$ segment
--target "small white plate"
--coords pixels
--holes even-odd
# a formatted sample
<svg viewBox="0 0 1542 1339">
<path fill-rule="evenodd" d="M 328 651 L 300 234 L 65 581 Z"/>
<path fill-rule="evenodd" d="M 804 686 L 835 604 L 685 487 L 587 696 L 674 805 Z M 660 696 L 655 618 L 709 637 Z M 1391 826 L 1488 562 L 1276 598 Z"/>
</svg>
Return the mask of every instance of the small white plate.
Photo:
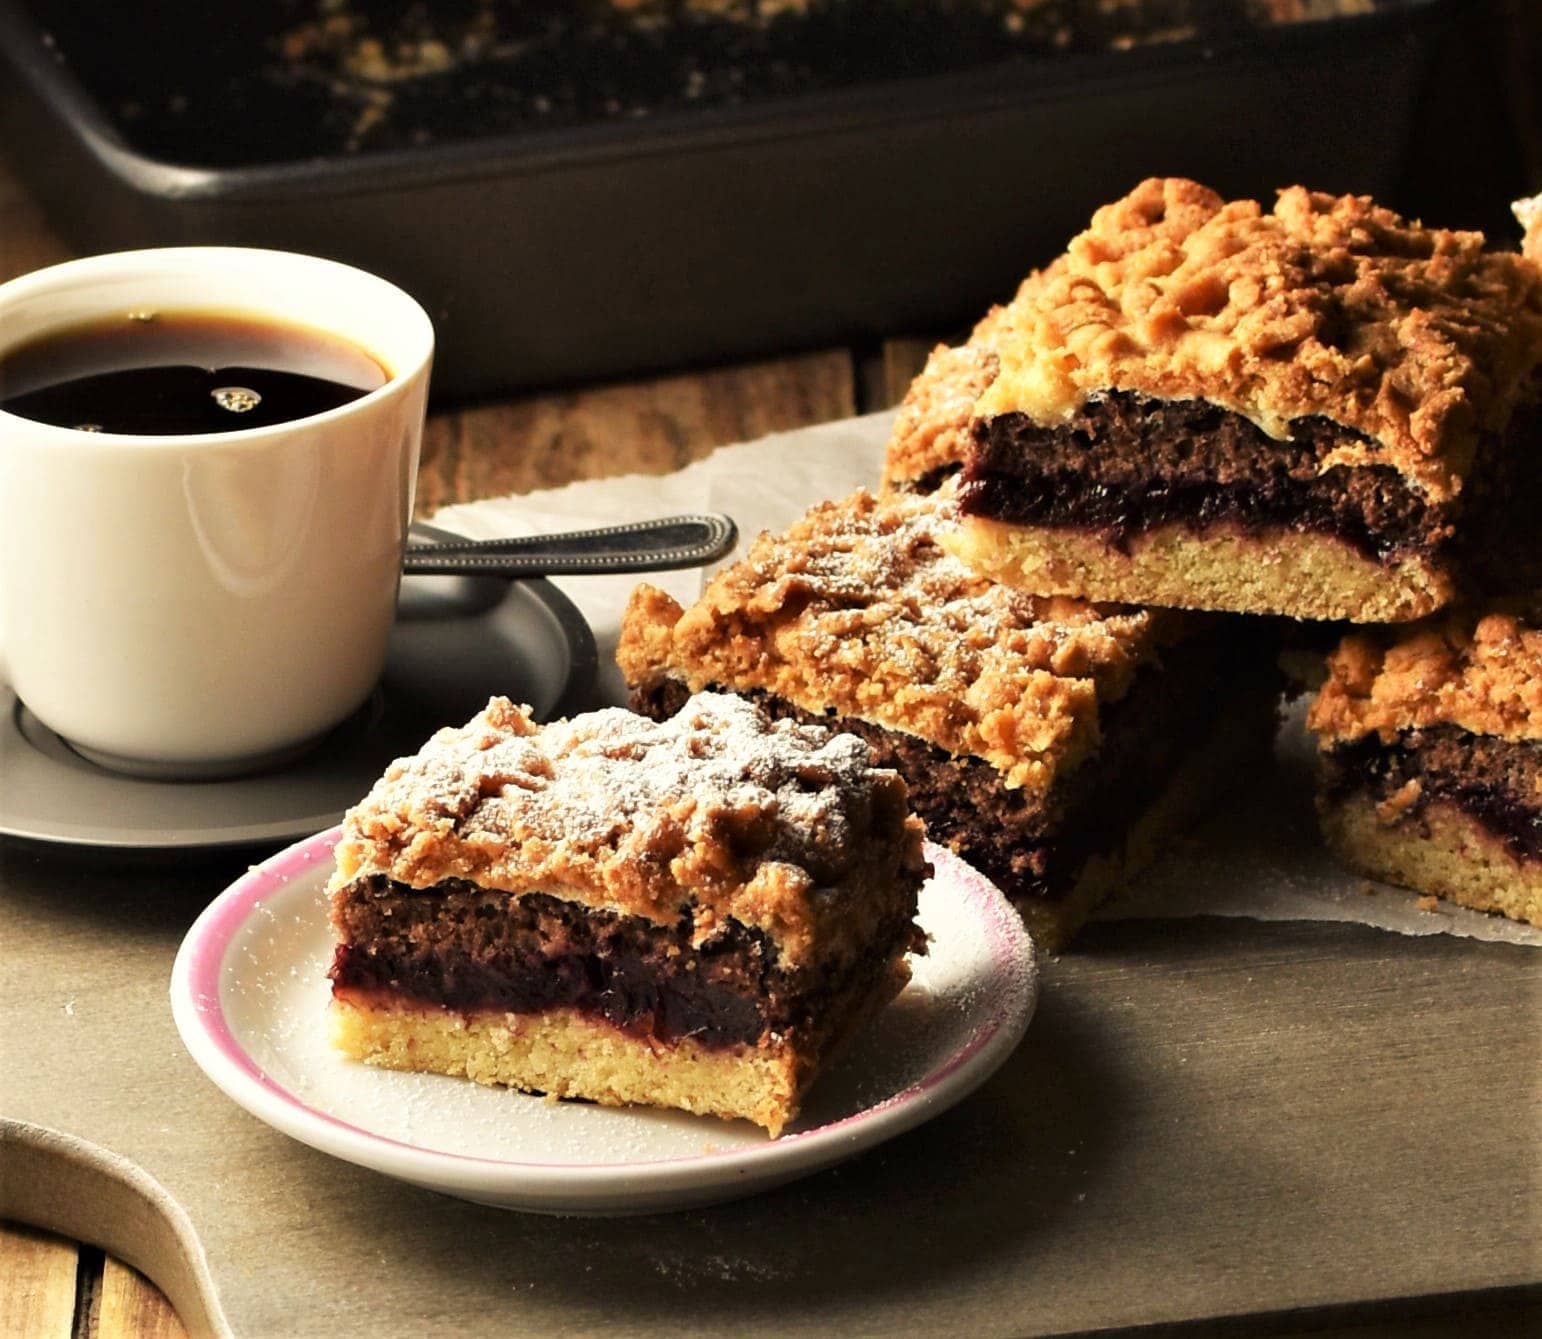
<svg viewBox="0 0 1542 1339">
<path fill-rule="evenodd" d="M 326 1022 L 332 937 L 324 894 L 337 828 L 289 848 L 248 872 L 212 903 L 191 928 L 176 958 L 170 987 L 175 1022 L 193 1058 L 227 1095 L 258 1118 L 316 1149 L 425 1187 L 500 1207 L 567 1214 L 629 1214 L 699 1205 L 750 1194 L 834 1164 L 913 1127 L 955 1103 L 984 1081 L 1018 1044 L 1033 1011 L 1038 985 L 1032 946 L 1017 917 L 993 885 L 945 849 L 927 846 L 936 873 L 922 891 L 919 918 L 932 940 L 907 989 L 859 1034 L 810 1093 L 800 1119 L 777 1140 L 750 1124 L 672 1112 L 557 1102 L 453 1078 L 378 1070 L 347 1059 L 329 1047 Z"/>
</svg>

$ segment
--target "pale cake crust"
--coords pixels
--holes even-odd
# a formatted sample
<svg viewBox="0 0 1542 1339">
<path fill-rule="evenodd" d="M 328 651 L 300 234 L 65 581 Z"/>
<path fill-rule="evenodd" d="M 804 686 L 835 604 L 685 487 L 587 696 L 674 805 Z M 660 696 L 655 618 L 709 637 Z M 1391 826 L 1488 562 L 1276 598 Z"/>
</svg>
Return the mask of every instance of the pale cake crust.
<svg viewBox="0 0 1542 1339">
<path fill-rule="evenodd" d="M 1073 529 L 1026 527 L 968 516 L 939 536 L 944 548 L 980 575 L 1023 589 L 1082 598 L 1117 591 L 1121 599 L 1160 607 L 1302 616 L 1304 607 L 1314 618 L 1403 623 L 1442 608 L 1453 596 L 1450 573 L 1417 555 L 1377 563 L 1329 536 L 1285 532 L 1250 535 L 1220 524 L 1198 536 L 1184 524 L 1165 525 L 1132 537 L 1123 547 L 1112 546 L 1100 533 Z"/>
<path fill-rule="evenodd" d="M 1474 734 L 1519 741 L 1542 739 L 1542 633 L 1514 613 L 1492 612 L 1485 615 L 1453 614 L 1434 623 L 1393 633 L 1358 630 L 1346 636 L 1328 659 L 1328 676 L 1309 712 L 1308 725 L 1326 745 L 1375 733 L 1388 743 L 1401 731 L 1450 723 Z"/>
<path fill-rule="evenodd" d="M 839 501 L 819 504 L 783 535 L 762 534 L 745 558 L 717 576 L 691 610 L 646 584 L 635 592 L 626 612 L 617 659 L 630 684 L 644 689 L 670 677 L 697 691 L 714 683 L 764 690 L 812 713 L 829 709 L 920 738 L 956 756 L 980 757 L 1001 773 L 1005 785 L 1043 792 L 1098 747 L 1098 705 L 1123 697 L 1138 670 L 1193 624 L 1184 616 L 1163 611 L 1100 608 L 1078 601 L 1024 595 L 974 575 L 939 548 L 934 535 L 953 515 L 948 499 L 894 494 L 878 498 L 861 491 Z"/>
<path fill-rule="evenodd" d="M 974 406 L 978 419 L 1018 412 L 1045 426 L 1063 421 L 1094 392 L 1118 388 L 1168 400 L 1201 399 L 1242 414 L 1274 437 L 1287 437 L 1292 418 L 1320 416 L 1365 436 L 1365 442 L 1348 441 L 1322 465 L 1391 465 L 1430 500 L 1445 501 L 1459 492 L 1483 432 L 1501 432 L 1542 352 L 1542 274 L 1518 255 L 1487 251 L 1482 234 L 1426 228 L 1358 196 L 1335 197 L 1293 186 L 1281 192 L 1272 213 L 1250 200 L 1229 202 L 1191 180 L 1150 178 L 1124 198 L 1097 211 L 1088 229 L 1071 241 L 1061 268 L 1047 283 L 1030 289 L 1007 318 L 1014 337 L 997 345 L 998 374 Z"/>
<path fill-rule="evenodd" d="M 901 914 L 924 869 L 920 823 L 907 815 L 906 787 L 896 772 L 872 767 L 867 746 L 855 737 L 768 720 L 740 699 L 705 693 L 669 722 L 657 723 L 616 708 L 538 727 L 525 709 L 497 697 L 466 726 L 439 731 L 416 756 L 397 760 L 345 821 L 330 892 L 376 874 L 417 889 L 455 880 L 516 894 L 535 890 L 670 926 L 689 916 L 693 943 L 706 942 L 725 917 L 766 932 L 789 967 L 830 952 L 856 954 L 877 926 Z"/>
<path fill-rule="evenodd" d="M 1542 926 L 1542 862 L 1520 860 L 1479 821 L 1454 805 L 1436 801 L 1422 806 L 1414 818 L 1394 805 L 1380 804 L 1365 794 L 1352 794 L 1320 805 L 1320 821 L 1326 843 L 1339 859 L 1360 873 L 1475 909 Z"/>
<path fill-rule="evenodd" d="M 351 1058 L 385 1069 L 442 1074 L 611 1106 L 642 1104 L 676 1108 L 703 1115 L 749 1118 L 776 1136 L 794 1109 L 805 1067 L 793 1048 L 783 1042 L 758 1048 L 711 1049 L 684 1037 L 663 1052 L 642 1039 L 571 1009 L 534 1014 L 474 1014 L 406 1005 L 396 1007 L 339 997 L 331 1005 L 331 1038 L 335 1047 Z"/>
</svg>

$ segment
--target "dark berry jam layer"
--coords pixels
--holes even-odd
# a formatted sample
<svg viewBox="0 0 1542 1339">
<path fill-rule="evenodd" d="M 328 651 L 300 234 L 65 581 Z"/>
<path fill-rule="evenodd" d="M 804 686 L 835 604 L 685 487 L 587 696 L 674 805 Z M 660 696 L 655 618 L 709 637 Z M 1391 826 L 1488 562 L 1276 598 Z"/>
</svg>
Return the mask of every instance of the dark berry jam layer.
<svg viewBox="0 0 1542 1339">
<path fill-rule="evenodd" d="M 1322 417 L 1293 420 L 1289 440 L 1272 439 L 1247 418 L 1201 400 L 1164 401 L 1125 391 L 1090 397 L 1067 423 L 1043 428 L 1018 412 L 979 421 L 960 496 L 963 513 L 1015 524 L 1097 530 L 1121 548 L 1141 533 L 1176 523 L 1198 533 L 1223 524 L 1253 535 L 1281 529 L 1332 536 L 1375 561 L 1412 554 L 1442 557 L 1453 536 L 1451 509 L 1426 502 L 1391 466 L 1321 467 L 1331 451 L 1367 439 Z"/>
<path fill-rule="evenodd" d="M 1332 803 L 1362 793 L 1378 802 L 1403 791 L 1410 781 L 1419 783 L 1417 792 L 1402 813 L 1414 819 L 1431 803 L 1446 803 L 1461 810 L 1502 841 L 1516 859 L 1542 860 L 1542 810 L 1537 801 L 1542 792 L 1542 742 L 1512 741 L 1474 735 L 1455 726 L 1437 726 L 1422 730 L 1402 732 L 1394 743 L 1385 744 L 1375 734 L 1326 750 L 1322 759 L 1324 797 Z"/>
<path fill-rule="evenodd" d="M 763 933 L 731 921 L 704 944 L 693 947 L 690 923 L 664 927 L 642 918 L 598 911 L 543 893 L 515 896 L 453 880 L 422 891 L 377 876 L 350 885 L 337 912 L 341 937 L 329 975 L 339 988 L 387 991 L 415 1002 L 470 1011 L 491 1009 L 526 1014 L 567 1007 L 602 1018 L 617 1027 L 670 1044 L 687 1036 L 716 1049 L 754 1042 L 765 1032 L 801 1028 L 859 980 L 868 980 L 908 937 L 909 926 L 890 926 L 867 961 L 792 972 L 779 965 L 776 948 Z"/>
</svg>

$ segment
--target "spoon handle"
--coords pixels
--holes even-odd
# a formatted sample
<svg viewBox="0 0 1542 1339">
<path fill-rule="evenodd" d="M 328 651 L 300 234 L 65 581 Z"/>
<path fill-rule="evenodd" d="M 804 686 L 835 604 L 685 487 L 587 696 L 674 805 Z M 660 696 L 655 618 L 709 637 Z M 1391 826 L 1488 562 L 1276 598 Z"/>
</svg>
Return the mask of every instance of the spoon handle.
<svg viewBox="0 0 1542 1339">
<path fill-rule="evenodd" d="M 490 540 L 451 540 L 407 545 L 403 570 L 408 575 L 492 575 L 512 578 L 557 575 L 588 575 L 672 570 L 701 566 L 730 552 L 737 538 L 736 524 L 724 514 L 677 516 L 588 530 Z"/>
</svg>

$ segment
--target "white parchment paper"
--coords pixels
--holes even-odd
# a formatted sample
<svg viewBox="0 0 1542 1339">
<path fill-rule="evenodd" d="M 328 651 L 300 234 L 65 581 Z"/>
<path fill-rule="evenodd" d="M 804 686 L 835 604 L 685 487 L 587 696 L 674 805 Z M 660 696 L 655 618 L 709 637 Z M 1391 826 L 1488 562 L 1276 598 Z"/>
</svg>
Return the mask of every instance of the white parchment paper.
<svg viewBox="0 0 1542 1339">
<path fill-rule="evenodd" d="M 1312 745 L 1302 726 L 1300 704 L 1286 717 L 1275 772 L 1239 786 L 1236 804 L 1181 839 L 1156 866 L 1104 908 L 1103 917 L 1177 917 L 1205 914 L 1267 919 L 1349 921 L 1407 934 L 1449 933 L 1490 940 L 1542 946 L 1542 929 L 1448 905 L 1425 911 L 1410 892 L 1344 873 L 1331 861 L 1318 840 L 1312 809 Z M 771 436 L 720 450 L 682 470 L 666 476 L 625 476 L 441 509 L 433 523 L 473 538 L 552 532 L 690 511 L 723 511 L 738 521 L 741 551 L 762 529 L 784 529 L 817 500 L 842 496 L 861 486 L 875 487 L 893 414 L 886 412 Z M 597 696 L 605 703 L 624 704 L 626 689 L 612 661 L 622 612 L 637 577 L 558 578 L 556 582 L 583 611 L 594 630 L 602 662 Z M 687 604 L 698 595 L 704 572 L 660 573 L 645 578 Z"/>
</svg>

